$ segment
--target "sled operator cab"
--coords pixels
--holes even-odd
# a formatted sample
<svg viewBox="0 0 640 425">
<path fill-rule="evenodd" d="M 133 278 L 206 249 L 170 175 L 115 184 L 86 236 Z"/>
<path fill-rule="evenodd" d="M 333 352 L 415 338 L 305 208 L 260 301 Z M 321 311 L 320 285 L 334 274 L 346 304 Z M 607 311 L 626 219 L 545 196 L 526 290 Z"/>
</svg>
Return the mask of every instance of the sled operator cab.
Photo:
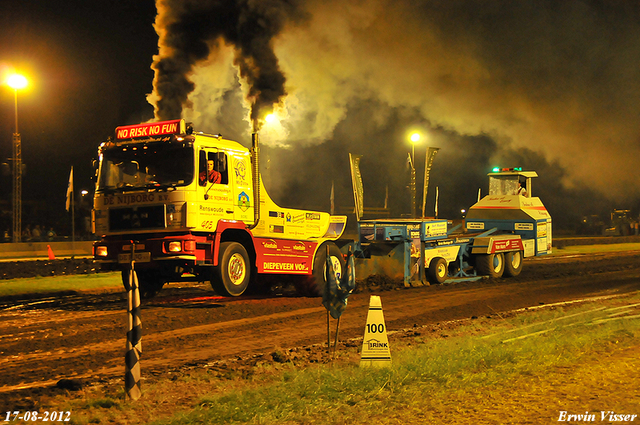
<svg viewBox="0 0 640 425">
<path fill-rule="evenodd" d="M 532 178 L 539 177 L 535 171 L 524 171 L 520 168 L 494 168 L 492 172 L 488 174 L 489 178 L 489 195 L 496 196 L 515 195 L 519 195 L 527 198 L 531 198 L 531 190 Z"/>
<path fill-rule="evenodd" d="M 532 179 L 539 176 L 533 171 L 524 171 L 520 168 L 494 168 L 489 175 L 489 194 L 482 198 L 468 210 L 465 223 L 468 232 L 482 232 L 495 228 L 498 234 L 508 233 L 521 236 L 525 257 L 547 254 L 551 252 L 552 238 L 551 218 L 547 210 L 539 198 L 533 196 L 532 187 Z"/>
</svg>

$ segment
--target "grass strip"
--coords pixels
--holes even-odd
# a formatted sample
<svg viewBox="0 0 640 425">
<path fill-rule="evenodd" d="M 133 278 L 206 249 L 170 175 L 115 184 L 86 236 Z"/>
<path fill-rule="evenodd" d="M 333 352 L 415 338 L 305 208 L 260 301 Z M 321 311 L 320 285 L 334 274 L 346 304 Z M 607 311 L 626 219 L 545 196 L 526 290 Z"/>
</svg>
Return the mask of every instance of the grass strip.
<svg viewBox="0 0 640 425">
<path fill-rule="evenodd" d="M 640 244 L 636 243 L 613 243 L 611 244 L 587 245 L 572 245 L 561 248 L 553 247 L 552 252 L 553 255 L 582 254 L 604 252 L 621 252 L 619 251 L 627 252 L 640 250 Z"/>
<path fill-rule="evenodd" d="M 38 293 L 59 292 L 76 292 L 104 290 L 122 290 L 122 284 L 121 276 L 119 272 L 109 272 L 111 273 L 84 274 L 61 276 L 11 279 L 0 281 L 0 297 L 5 296 L 13 296 Z"/>
<path fill-rule="evenodd" d="M 603 322 L 599 311 L 586 311 L 584 315 L 575 315 L 573 322 L 558 327 L 548 328 L 553 319 L 566 314 L 563 309 L 553 311 L 517 316 L 490 330 L 495 338 L 481 338 L 478 331 L 487 332 L 474 326 L 459 329 L 456 335 L 443 339 L 417 339 L 418 345 L 413 345 L 393 354 L 393 367 L 384 369 L 359 368 L 354 364 L 312 367 L 305 370 L 290 369 L 272 382 L 255 387 L 202 397 L 192 410 L 154 423 L 161 424 L 185 424 L 208 423 L 214 424 L 367 423 L 374 421 L 381 423 L 414 422 L 429 417 L 437 417 L 441 409 L 453 409 L 445 401 L 452 397 L 461 398 L 463 394 L 501 392 L 501 388 L 513 381 L 528 377 L 543 376 L 556 368 L 573 368 L 590 355 L 607 349 L 613 340 L 618 348 L 635 344 L 640 333 L 640 319 L 631 316 L 626 320 Z M 539 322 L 539 334 L 532 337 L 503 343 L 501 335 L 530 322 Z M 522 330 L 523 334 L 532 333 L 529 327 Z"/>
</svg>

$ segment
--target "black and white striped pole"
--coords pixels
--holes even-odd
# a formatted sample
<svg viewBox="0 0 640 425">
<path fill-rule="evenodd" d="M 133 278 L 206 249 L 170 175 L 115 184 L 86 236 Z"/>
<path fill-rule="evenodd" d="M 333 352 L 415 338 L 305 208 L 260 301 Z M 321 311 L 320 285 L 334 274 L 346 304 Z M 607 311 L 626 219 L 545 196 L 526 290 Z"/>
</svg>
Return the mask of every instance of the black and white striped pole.
<svg viewBox="0 0 640 425">
<path fill-rule="evenodd" d="M 127 342 L 125 358 L 125 390 L 127 397 L 133 400 L 139 399 L 141 395 L 140 378 L 141 380 L 140 358 L 142 350 L 141 346 L 142 330 L 140 310 L 140 296 L 137 276 L 134 268 L 135 246 L 135 241 L 131 242 L 131 259 L 130 263 L 127 296 L 128 294 L 128 310 L 129 326 L 127 334 Z"/>
</svg>

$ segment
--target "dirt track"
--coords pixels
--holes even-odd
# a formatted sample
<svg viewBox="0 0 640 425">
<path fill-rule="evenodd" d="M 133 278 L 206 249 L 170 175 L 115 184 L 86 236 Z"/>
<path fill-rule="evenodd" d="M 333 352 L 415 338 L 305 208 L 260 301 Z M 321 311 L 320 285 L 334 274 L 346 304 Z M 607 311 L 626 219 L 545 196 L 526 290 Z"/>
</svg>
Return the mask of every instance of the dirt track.
<svg viewBox="0 0 640 425">
<path fill-rule="evenodd" d="M 208 287 L 195 285 L 180 287 L 174 284 L 161 292 L 158 297 L 143 304 L 143 373 L 146 377 L 163 376 L 180 368 L 233 358 L 250 358 L 255 355 L 277 353 L 298 361 L 320 361 L 320 356 L 311 349 L 290 349 L 323 343 L 326 339 L 326 314 L 320 299 L 275 295 L 270 297 L 230 299 L 216 297 Z M 0 405 L 9 408 L 31 408 L 38 396 L 56 391 L 52 388 L 60 378 L 79 378 L 86 383 L 122 378 L 127 319 L 125 294 L 70 296 L 0 303 Z M 348 308 L 341 318 L 340 340 L 362 336 L 371 292 L 381 295 L 388 330 L 397 330 L 475 316 L 495 316 L 514 309 L 587 297 L 612 295 L 640 290 L 640 251 L 634 252 L 526 259 L 524 271 L 518 278 L 490 280 L 414 288 L 394 288 L 368 287 L 360 281 L 359 292 L 350 296 Z"/>
</svg>

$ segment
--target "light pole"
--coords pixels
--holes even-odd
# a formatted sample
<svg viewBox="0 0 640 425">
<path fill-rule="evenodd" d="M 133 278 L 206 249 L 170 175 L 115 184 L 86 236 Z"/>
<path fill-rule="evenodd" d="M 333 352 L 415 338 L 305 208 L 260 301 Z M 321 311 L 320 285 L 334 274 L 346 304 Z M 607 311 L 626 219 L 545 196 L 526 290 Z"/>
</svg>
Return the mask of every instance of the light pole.
<svg viewBox="0 0 640 425">
<path fill-rule="evenodd" d="M 15 99 L 15 131 L 13 135 L 13 239 L 13 243 L 21 242 L 22 222 L 22 166 L 21 143 L 21 138 L 18 125 L 18 98 L 17 94 L 19 89 L 24 89 L 27 85 L 27 80 L 23 75 L 15 74 L 8 77 L 7 84 L 14 89 Z"/>
<path fill-rule="evenodd" d="M 410 137 L 410 141 L 412 142 L 411 167 L 411 178 L 410 182 L 411 200 L 411 217 L 416 219 L 416 193 L 415 170 L 415 144 L 420 141 L 420 133 L 412 133 Z"/>
</svg>

